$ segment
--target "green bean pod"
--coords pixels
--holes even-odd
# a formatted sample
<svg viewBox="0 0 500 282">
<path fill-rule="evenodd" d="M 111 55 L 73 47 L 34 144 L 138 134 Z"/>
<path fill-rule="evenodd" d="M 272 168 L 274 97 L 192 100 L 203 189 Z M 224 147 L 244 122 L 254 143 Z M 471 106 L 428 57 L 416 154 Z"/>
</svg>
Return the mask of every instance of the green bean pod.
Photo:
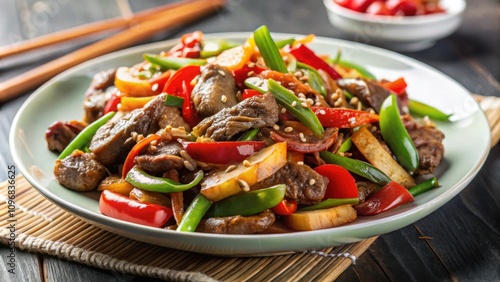
<svg viewBox="0 0 500 282">
<path fill-rule="evenodd" d="M 417 150 L 412 140 L 402 122 L 398 107 L 396 95 L 392 94 L 384 100 L 381 106 L 379 117 L 380 117 L 379 123 L 382 136 L 394 154 L 399 163 L 406 169 L 411 172 L 417 170 L 419 163 L 419 158 Z"/>
<path fill-rule="evenodd" d="M 320 202 L 320 203 L 302 208 L 297 211 L 310 211 L 314 210 L 325 209 L 342 205 L 346 205 L 351 204 L 349 205 L 354 205 L 358 204 L 359 200 L 359 198 L 330 198 L 328 199 Z"/>
<path fill-rule="evenodd" d="M 434 120 L 445 121 L 449 121 L 449 119 L 452 114 L 446 114 L 436 108 L 421 102 L 420 102 L 410 99 L 409 102 L 408 106 L 410 113 L 410 114 L 420 116 L 427 116 L 432 119 Z"/>
<path fill-rule="evenodd" d="M 321 158 L 327 163 L 340 165 L 349 171 L 353 173 L 363 177 L 380 186 L 384 186 L 392 180 L 388 176 L 378 169 L 366 162 L 342 156 L 326 151 L 321 151 L 320 154 Z"/>
<path fill-rule="evenodd" d="M 100 127 L 101 127 L 115 115 L 115 112 L 109 112 L 90 124 L 81 131 L 66 147 L 61 153 L 58 157 L 58 159 L 63 159 L 71 154 L 75 149 L 83 150 L 87 147 L 90 142 L 92 138 Z"/>
<path fill-rule="evenodd" d="M 431 189 L 439 187 L 439 182 L 438 182 L 436 177 L 433 177 L 409 189 L 409 192 L 413 195 L 411 196 L 415 197 L 421 194 L 430 190 Z"/>
<path fill-rule="evenodd" d="M 182 232 L 195 232 L 195 231 L 201 220 L 205 214 L 210 208 L 213 203 L 200 193 L 194 199 L 188 207 L 183 216 L 176 230 Z"/>
</svg>

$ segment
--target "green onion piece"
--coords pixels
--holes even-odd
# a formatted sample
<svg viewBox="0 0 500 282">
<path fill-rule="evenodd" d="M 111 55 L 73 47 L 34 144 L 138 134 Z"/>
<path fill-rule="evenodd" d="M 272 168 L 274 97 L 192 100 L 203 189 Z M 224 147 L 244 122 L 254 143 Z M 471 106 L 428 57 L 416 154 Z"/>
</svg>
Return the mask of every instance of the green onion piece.
<svg viewBox="0 0 500 282">
<path fill-rule="evenodd" d="M 302 102 L 294 93 L 282 86 L 278 83 L 272 79 L 268 79 L 268 86 L 270 91 L 274 96 L 279 104 L 280 104 L 284 107 L 293 115 L 307 127 L 309 128 L 316 137 L 320 137 L 323 135 L 324 129 L 317 117 L 312 110 L 308 107 L 303 107 Z"/>
<path fill-rule="evenodd" d="M 269 91 L 268 87 L 268 83 L 267 79 L 264 79 L 260 77 L 249 77 L 244 81 L 245 85 L 251 89 L 258 91 L 263 94 L 268 92 Z"/>
<path fill-rule="evenodd" d="M 100 127 L 101 127 L 109 120 L 115 115 L 115 112 L 110 112 L 95 121 L 90 124 L 81 131 L 66 147 L 61 153 L 58 157 L 58 159 L 63 159 L 71 154 L 74 150 L 78 149 L 81 150 L 88 146 L 92 138 Z"/>
<path fill-rule="evenodd" d="M 315 90 L 320 94 L 324 96 L 326 96 L 326 90 L 322 79 L 321 76 L 317 70 L 310 66 L 306 64 L 299 62 L 298 61 L 297 66 L 300 68 L 305 70 L 306 71 L 306 75 L 309 77 L 308 81 L 311 87 Z"/>
<path fill-rule="evenodd" d="M 382 187 L 389 183 L 391 179 L 381 171 L 373 166 L 366 162 L 342 156 L 326 151 L 321 151 L 320 154 L 321 158 L 327 163 L 340 165 L 349 171 L 365 178 L 378 185 Z"/>
<path fill-rule="evenodd" d="M 263 25 L 254 31 L 254 39 L 257 46 L 261 54 L 264 59 L 266 65 L 272 70 L 278 71 L 283 73 L 287 73 L 287 69 L 286 65 L 281 56 L 278 49 L 271 36 L 267 26 Z"/>
<path fill-rule="evenodd" d="M 409 189 L 409 192 L 413 195 L 411 196 L 415 197 L 433 188 L 435 188 L 439 187 L 439 184 L 436 177 L 433 177 Z"/>
<path fill-rule="evenodd" d="M 203 46 L 202 50 L 200 52 L 200 57 L 203 58 L 207 58 L 219 55 L 221 53 L 226 50 L 233 48 L 240 45 L 240 44 L 235 42 L 224 40 L 205 40 Z"/>
<path fill-rule="evenodd" d="M 194 232 L 196 229 L 199 223 L 207 211 L 208 211 L 212 204 L 213 203 L 200 193 L 194 199 L 188 207 L 182 218 L 182 219 L 178 226 L 176 230 L 183 232 Z"/>
<path fill-rule="evenodd" d="M 188 65 L 196 65 L 201 66 L 206 64 L 206 60 L 202 59 L 183 58 L 173 57 L 168 57 L 152 54 L 144 54 L 143 56 L 145 60 L 160 67 L 162 71 L 170 69 L 176 70 Z"/>
<path fill-rule="evenodd" d="M 258 133 L 259 132 L 259 128 L 254 128 L 247 131 L 242 135 L 238 139 L 238 141 L 252 141 Z"/>
<path fill-rule="evenodd" d="M 182 108 L 184 102 L 184 98 L 167 94 L 165 100 L 165 105 L 167 106 L 179 108 Z"/>
<path fill-rule="evenodd" d="M 410 111 L 410 114 L 420 116 L 427 116 L 432 119 L 434 120 L 445 121 L 449 121 L 449 119 L 452 114 L 446 114 L 436 108 L 433 107 L 424 103 L 420 102 L 410 99 L 409 102 L 408 106 Z"/>
<path fill-rule="evenodd" d="M 298 210 L 299 211 L 309 211 L 323 209 L 344 205 L 355 205 L 359 203 L 359 198 L 330 198 L 328 199 L 323 201 L 317 204 L 305 207 Z"/>
<path fill-rule="evenodd" d="M 348 137 L 348 138 L 344 140 L 339 149 L 338 152 L 343 153 L 349 151 L 351 149 L 352 143 L 351 137 Z"/>
<path fill-rule="evenodd" d="M 275 45 L 280 49 L 283 48 L 288 45 L 292 45 L 295 41 L 295 39 L 293 38 L 288 38 L 290 39 L 278 40 L 280 41 L 275 41 Z"/>
</svg>

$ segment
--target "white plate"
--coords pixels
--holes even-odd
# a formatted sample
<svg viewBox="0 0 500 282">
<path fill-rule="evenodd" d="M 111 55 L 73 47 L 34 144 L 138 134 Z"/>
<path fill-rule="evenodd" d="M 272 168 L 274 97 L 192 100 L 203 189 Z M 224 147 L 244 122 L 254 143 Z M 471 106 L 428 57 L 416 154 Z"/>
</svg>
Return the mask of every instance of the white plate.
<svg viewBox="0 0 500 282">
<path fill-rule="evenodd" d="M 437 176 L 442 187 L 417 197 L 414 202 L 376 216 L 360 218 L 353 223 L 332 229 L 284 234 L 262 235 L 220 235 L 196 233 L 183 233 L 138 225 L 104 216 L 98 211 L 97 192 L 77 193 L 58 185 L 53 175 L 53 166 L 57 156 L 48 150 L 44 138 L 44 132 L 53 121 L 62 120 L 81 119 L 83 115 L 82 104 L 84 93 L 94 73 L 114 67 L 132 65 L 140 61 L 144 52 L 156 53 L 171 47 L 177 40 L 157 43 L 124 50 L 94 59 L 62 73 L 38 89 L 25 103 L 15 117 L 10 135 L 10 146 L 15 161 L 25 178 L 42 194 L 56 204 L 86 221 L 109 231 L 142 241 L 172 248 L 202 253 L 231 256 L 273 254 L 283 252 L 316 249 L 354 242 L 399 229 L 424 217 L 440 207 L 461 191 L 474 177 L 484 162 L 489 151 L 490 133 L 486 118 L 467 90 L 443 74 L 419 62 L 392 52 L 356 43 L 318 37 L 311 46 L 317 53 L 334 55 L 340 48 L 345 59 L 364 65 L 378 77 L 391 80 L 404 76 L 409 85 L 408 90 L 412 98 L 429 103 L 447 112 L 456 114 L 460 119 L 453 123 L 438 123 L 438 127 L 446 134 L 444 162 L 438 168 Z M 205 38 L 223 38 L 242 41 L 250 34 L 246 33 L 208 34 Z M 288 38 L 300 35 L 274 34 L 274 38 Z"/>
</svg>

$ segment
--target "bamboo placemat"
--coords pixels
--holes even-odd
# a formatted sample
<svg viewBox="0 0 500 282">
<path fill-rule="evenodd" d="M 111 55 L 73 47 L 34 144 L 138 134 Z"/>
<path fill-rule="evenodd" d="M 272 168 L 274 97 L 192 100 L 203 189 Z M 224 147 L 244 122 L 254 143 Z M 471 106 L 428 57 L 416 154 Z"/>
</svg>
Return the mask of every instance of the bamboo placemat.
<svg viewBox="0 0 500 282">
<path fill-rule="evenodd" d="M 174 281 L 296 281 L 333 281 L 346 269 L 375 241 L 375 237 L 357 243 L 313 251 L 268 257 L 226 258 L 181 251 L 149 244 L 122 237 L 95 227 L 79 219 L 50 202 L 35 190 L 21 175 L 16 178 L 15 219 L 16 228 L 15 247 L 23 250 L 50 255 L 91 266 L 132 275 L 138 275 Z M 500 137 L 500 99 L 492 97 L 476 97 L 486 114 L 492 130 L 492 147 L 496 144 Z M 10 232 L 7 228 L 12 221 L 8 211 L 8 182 L 2 182 L 0 186 L 0 243 L 9 245 Z"/>
</svg>

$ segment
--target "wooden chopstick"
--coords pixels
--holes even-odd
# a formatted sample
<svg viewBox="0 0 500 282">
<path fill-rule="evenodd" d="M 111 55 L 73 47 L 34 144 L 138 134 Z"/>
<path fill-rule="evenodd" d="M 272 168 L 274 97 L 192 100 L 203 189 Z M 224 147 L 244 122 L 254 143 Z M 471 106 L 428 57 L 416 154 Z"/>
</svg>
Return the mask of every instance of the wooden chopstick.
<svg viewBox="0 0 500 282">
<path fill-rule="evenodd" d="M 76 27 L 61 31 L 52 33 L 9 45 L 0 47 L 0 59 L 28 51 L 74 39 L 114 29 L 124 29 L 148 19 L 164 11 L 169 10 L 184 4 L 183 2 L 177 2 L 139 12 L 129 17 L 122 17 L 109 19 Z"/>
<path fill-rule="evenodd" d="M 210 1 L 202 0 L 186 1 L 182 4 L 157 14 L 147 20 L 132 26 L 126 30 L 68 54 L 6 81 L 0 83 L 0 102 L 4 102 L 17 96 L 40 85 L 61 72 L 80 63 L 104 54 L 123 48 L 127 47 L 134 43 L 148 38 L 155 33 L 173 26 L 184 24 L 199 18 L 212 12 L 220 8 L 225 4 L 225 0 L 214 0 Z"/>
</svg>

